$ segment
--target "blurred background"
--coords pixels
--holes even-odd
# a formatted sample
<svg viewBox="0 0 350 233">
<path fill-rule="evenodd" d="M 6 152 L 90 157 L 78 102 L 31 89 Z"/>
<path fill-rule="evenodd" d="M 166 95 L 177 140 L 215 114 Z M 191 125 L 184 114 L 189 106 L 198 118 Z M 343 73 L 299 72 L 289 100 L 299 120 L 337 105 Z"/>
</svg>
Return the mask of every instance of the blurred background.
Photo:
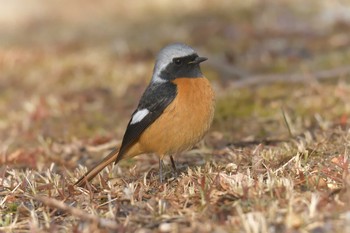
<svg viewBox="0 0 350 233">
<path fill-rule="evenodd" d="M 61 229 L 65 232 L 107 232 L 108 228 L 98 231 L 98 226 L 109 223 L 100 219 L 100 225 L 91 219 L 102 218 L 115 219 L 112 223 L 117 232 L 245 232 L 350 232 L 349 192 L 350 58 L 350 0 L 129 0 L 0 0 L 0 232 L 57 232 Z M 158 157 L 151 155 L 122 160 L 119 166 L 109 167 L 102 172 L 85 191 L 71 186 L 86 168 L 91 168 L 122 139 L 127 123 L 151 77 L 156 54 L 163 46 L 176 42 L 182 42 L 190 45 L 209 59 L 201 65 L 202 71 L 212 84 L 216 93 L 216 110 L 213 125 L 203 141 L 192 150 L 175 157 L 181 172 L 175 180 L 168 168 L 167 175 L 170 179 L 163 185 L 158 184 Z M 51 203 L 41 203 L 44 196 L 51 197 Z"/>
<path fill-rule="evenodd" d="M 210 59 L 201 68 L 213 84 L 217 93 L 217 110 L 213 127 L 207 143 L 215 147 L 238 141 L 282 139 L 289 135 L 281 113 L 281 108 L 287 113 L 295 134 L 314 127 L 326 127 L 333 124 L 346 124 L 350 109 L 349 102 L 350 20 L 350 1 L 288 0 L 278 1 L 266 0 L 226 1 L 208 0 L 146 1 L 78 0 L 74 1 L 62 0 L 32 0 L 28 1 L 14 0 L 0 0 L 0 139 L 3 143 L 2 151 L 13 150 L 23 147 L 34 148 L 43 141 L 68 142 L 79 141 L 83 144 L 95 144 L 121 138 L 128 120 L 151 76 L 155 57 L 160 48 L 169 43 L 184 42 L 196 48 L 200 54 Z"/>
</svg>

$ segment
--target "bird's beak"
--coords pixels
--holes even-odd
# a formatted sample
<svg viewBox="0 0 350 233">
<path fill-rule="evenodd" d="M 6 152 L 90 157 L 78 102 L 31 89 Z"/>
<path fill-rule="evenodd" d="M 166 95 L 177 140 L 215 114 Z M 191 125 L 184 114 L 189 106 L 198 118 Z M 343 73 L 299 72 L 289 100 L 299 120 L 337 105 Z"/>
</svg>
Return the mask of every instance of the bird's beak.
<svg viewBox="0 0 350 233">
<path fill-rule="evenodd" d="M 207 60 L 209 58 L 203 57 L 197 57 L 192 61 L 187 64 L 198 64 Z"/>
</svg>

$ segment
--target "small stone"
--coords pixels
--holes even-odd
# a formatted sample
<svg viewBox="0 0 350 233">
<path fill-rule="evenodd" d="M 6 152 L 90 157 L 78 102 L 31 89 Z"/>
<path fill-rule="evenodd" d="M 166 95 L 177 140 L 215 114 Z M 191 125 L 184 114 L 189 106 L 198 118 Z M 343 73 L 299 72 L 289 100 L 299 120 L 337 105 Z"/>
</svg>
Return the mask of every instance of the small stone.
<svg viewBox="0 0 350 233">
<path fill-rule="evenodd" d="M 171 224 L 169 223 L 162 223 L 161 225 L 160 223 L 159 230 L 162 232 L 170 232 L 172 228 Z"/>
</svg>

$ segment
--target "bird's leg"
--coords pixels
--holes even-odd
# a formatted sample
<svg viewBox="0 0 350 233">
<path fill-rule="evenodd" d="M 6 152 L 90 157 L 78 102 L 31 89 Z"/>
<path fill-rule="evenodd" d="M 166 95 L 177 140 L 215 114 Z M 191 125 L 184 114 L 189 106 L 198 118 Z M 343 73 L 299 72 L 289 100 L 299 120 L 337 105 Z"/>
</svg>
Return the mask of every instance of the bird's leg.
<svg viewBox="0 0 350 233">
<path fill-rule="evenodd" d="M 163 176 L 162 172 L 163 168 L 163 162 L 161 158 L 159 158 L 159 179 L 160 183 L 163 183 Z"/>
<path fill-rule="evenodd" d="M 176 178 L 178 174 L 178 172 L 175 161 L 174 160 L 171 154 L 170 157 L 170 158 L 172 166 L 175 176 Z"/>
</svg>

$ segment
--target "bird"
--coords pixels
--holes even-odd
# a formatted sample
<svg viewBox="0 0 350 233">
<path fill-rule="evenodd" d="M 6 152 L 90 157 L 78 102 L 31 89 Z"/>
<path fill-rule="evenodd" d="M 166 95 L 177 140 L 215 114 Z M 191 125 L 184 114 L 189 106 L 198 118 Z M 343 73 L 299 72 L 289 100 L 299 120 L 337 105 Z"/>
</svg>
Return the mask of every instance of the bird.
<svg viewBox="0 0 350 233">
<path fill-rule="evenodd" d="M 163 182 L 162 168 L 164 155 L 170 156 L 172 167 L 176 173 L 177 171 L 173 156 L 190 149 L 201 140 L 209 129 L 213 121 L 215 106 L 215 96 L 214 91 L 208 79 L 203 75 L 199 64 L 203 62 L 208 58 L 199 56 L 195 50 L 187 44 L 181 43 L 174 43 L 166 46 L 160 50 L 156 58 L 152 77 L 141 98 L 136 109 L 132 114 L 126 129 L 120 146 L 111 151 L 102 161 L 88 171 L 79 179 L 75 183 L 76 186 L 84 186 L 108 165 L 114 162 L 116 164 L 123 159 L 130 158 L 138 155 L 151 153 L 156 154 L 159 158 L 159 182 Z"/>
</svg>

